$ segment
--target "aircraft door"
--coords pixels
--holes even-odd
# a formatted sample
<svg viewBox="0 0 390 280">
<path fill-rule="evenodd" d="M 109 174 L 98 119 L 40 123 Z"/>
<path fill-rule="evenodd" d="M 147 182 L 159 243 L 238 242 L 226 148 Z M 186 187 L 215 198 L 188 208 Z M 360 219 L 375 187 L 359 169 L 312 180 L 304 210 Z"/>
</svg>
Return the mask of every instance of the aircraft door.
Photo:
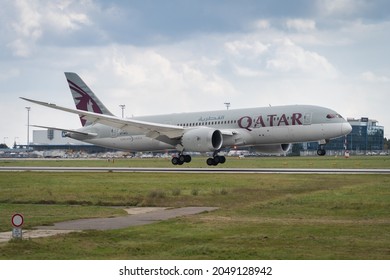
<svg viewBox="0 0 390 280">
<path fill-rule="evenodd" d="M 115 128 L 112 128 L 111 131 L 111 137 L 114 138 L 118 136 L 119 129 Z"/>
<path fill-rule="evenodd" d="M 303 124 L 306 125 L 310 125 L 312 120 L 312 113 L 305 113 L 304 116 L 304 120 Z"/>
</svg>

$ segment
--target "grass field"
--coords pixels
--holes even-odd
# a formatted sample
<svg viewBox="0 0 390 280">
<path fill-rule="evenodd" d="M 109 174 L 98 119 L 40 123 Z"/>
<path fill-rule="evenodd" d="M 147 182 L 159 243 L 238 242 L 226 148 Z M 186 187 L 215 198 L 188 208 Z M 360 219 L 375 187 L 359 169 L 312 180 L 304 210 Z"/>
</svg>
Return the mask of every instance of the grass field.
<svg viewBox="0 0 390 280">
<path fill-rule="evenodd" d="M 219 168 L 239 168 L 243 167 L 248 168 L 390 168 L 390 156 L 354 156 L 347 159 L 343 157 L 319 157 L 250 157 L 242 159 L 234 157 L 227 157 L 227 163 L 216 166 Z M 119 167 L 173 167 L 169 158 L 162 159 L 150 158 L 142 159 L 138 158 L 132 159 L 115 159 L 114 162 L 103 159 L 77 160 L 56 159 L 34 160 L 17 160 L 9 159 L 0 160 L 0 166 L 42 166 L 71 167 L 77 166 L 84 167 L 108 167 L 112 166 Z M 192 163 L 177 167 L 184 168 L 198 168 L 207 167 L 205 157 L 193 157 Z"/>
<path fill-rule="evenodd" d="M 0 259 L 230 259 L 390 259 L 390 175 L 341 175 L 229 174 L 79 173 L 0 172 L 0 231 L 10 230 L 10 216 L 17 211 L 25 215 L 25 228 L 50 224 L 59 221 L 89 217 L 110 217 L 126 214 L 123 210 L 114 206 L 218 206 L 219 210 L 194 216 L 178 218 L 149 225 L 109 231 L 88 231 L 52 237 L 0 243 Z M 235 160 L 230 158 L 225 167 L 356 168 L 390 168 L 389 157 L 341 158 L 268 158 Z M 75 161 L 52 160 L 48 161 L 0 161 L 0 165 L 93 166 L 171 166 L 168 160 L 133 159 L 129 160 L 118 160 L 113 163 L 101 160 Z M 190 167 L 204 166 L 204 159 L 194 159 Z"/>
</svg>

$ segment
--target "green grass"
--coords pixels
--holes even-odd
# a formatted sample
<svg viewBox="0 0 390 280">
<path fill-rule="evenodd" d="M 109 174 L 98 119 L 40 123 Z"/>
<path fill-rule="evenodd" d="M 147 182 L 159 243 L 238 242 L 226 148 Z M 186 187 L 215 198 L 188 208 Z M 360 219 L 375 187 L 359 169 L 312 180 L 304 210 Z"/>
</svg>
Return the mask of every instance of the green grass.
<svg viewBox="0 0 390 280">
<path fill-rule="evenodd" d="M 52 237 L 0 243 L 0 259 L 223 259 L 390 259 L 390 175 L 346 175 L 222 174 L 82 173 L 0 172 L 0 231 L 10 230 L 10 214 L 21 211 L 25 216 L 26 228 L 53 223 L 57 221 L 89 217 L 105 217 L 123 215 L 123 210 L 109 206 L 127 205 L 142 206 L 219 206 L 219 211 L 179 218 L 148 225 L 108 231 L 87 231 Z M 378 157 L 368 165 L 381 169 L 382 158 Z M 283 166 L 285 160 L 292 164 L 289 158 L 266 159 Z M 322 159 L 322 166 L 327 165 L 329 159 Z M 247 159 L 234 163 L 243 165 Z M 350 162 L 349 159 L 331 159 Z"/>
</svg>

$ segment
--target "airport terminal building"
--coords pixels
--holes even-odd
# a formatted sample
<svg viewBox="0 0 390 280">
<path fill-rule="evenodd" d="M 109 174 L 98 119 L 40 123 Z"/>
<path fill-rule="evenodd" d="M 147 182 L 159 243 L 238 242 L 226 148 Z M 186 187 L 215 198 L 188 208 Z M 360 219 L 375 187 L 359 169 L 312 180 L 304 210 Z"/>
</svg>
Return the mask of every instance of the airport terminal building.
<svg viewBox="0 0 390 280">
<path fill-rule="evenodd" d="M 111 152 L 115 150 L 97 146 L 87 143 L 70 138 L 65 136 L 63 132 L 58 130 L 49 129 L 47 130 L 33 130 L 33 142 L 29 144 L 31 148 L 36 151 L 55 150 L 80 151 L 88 153 L 98 153 Z"/>
<path fill-rule="evenodd" d="M 365 118 L 358 119 L 348 119 L 353 128 L 352 132 L 347 136 L 347 149 L 356 152 L 357 154 L 362 153 L 369 153 L 367 152 L 375 153 L 379 153 L 383 151 L 384 145 L 384 127 L 378 125 L 378 121 Z"/>
<path fill-rule="evenodd" d="M 330 155 L 343 155 L 345 151 L 349 151 L 353 155 L 369 155 L 382 153 L 384 148 L 384 127 L 378 125 L 378 121 L 364 117 L 358 119 L 348 118 L 348 122 L 352 125 L 352 132 L 345 137 L 340 137 L 340 138 L 331 140 L 326 146 L 327 154 Z M 300 155 L 314 155 L 318 147 L 317 141 L 312 143 L 305 143 L 301 144 L 300 151 Z"/>
</svg>

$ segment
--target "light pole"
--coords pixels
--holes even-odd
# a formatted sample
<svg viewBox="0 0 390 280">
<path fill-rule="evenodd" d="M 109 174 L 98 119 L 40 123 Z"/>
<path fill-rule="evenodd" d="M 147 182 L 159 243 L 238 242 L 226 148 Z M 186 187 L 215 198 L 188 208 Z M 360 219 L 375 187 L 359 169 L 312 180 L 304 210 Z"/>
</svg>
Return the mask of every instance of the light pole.
<svg viewBox="0 0 390 280">
<path fill-rule="evenodd" d="M 29 112 L 30 114 L 31 107 L 25 107 L 27 110 L 27 149 L 29 149 Z"/>
<path fill-rule="evenodd" d="M 124 113 L 125 105 L 123 104 L 118 106 L 121 107 L 122 113 L 122 120 L 124 117 Z"/>
<path fill-rule="evenodd" d="M 226 102 L 224 103 L 227 109 L 228 111 L 231 104 L 230 103 L 230 102 Z"/>
</svg>

